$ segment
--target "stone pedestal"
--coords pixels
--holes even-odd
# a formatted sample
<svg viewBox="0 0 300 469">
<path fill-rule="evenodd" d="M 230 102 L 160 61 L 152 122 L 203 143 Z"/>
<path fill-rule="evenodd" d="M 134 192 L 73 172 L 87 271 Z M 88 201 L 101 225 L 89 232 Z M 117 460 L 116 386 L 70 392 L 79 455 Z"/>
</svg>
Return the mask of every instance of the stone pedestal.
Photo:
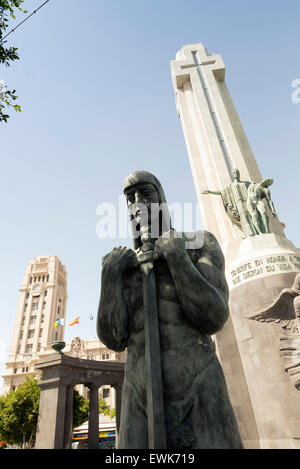
<svg viewBox="0 0 300 469">
<path fill-rule="evenodd" d="M 225 377 L 230 399 L 237 421 L 241 438 L 245 449 L 255 449 L 260 448 L 259 435 L 247 382 L 236 336 L 235 335 L 232 319 L 229 317 L 222 330 L 214 337 L 217 348 L 217 354 L 221 364 Z"/>
<path fill-rule="evenodd" d="M 226 259 L 226 275 L 230 290 L 230 309 L 233 333 L 228 339 L 227 349 L 224 353 L 224 342 L 222 334 L 226 333 L 226 329 L 219 334 L 217 338 L 219 348 L 226 357 L 226 362 L 223 368 L 231 391 L 230 395 L 233 405 L 239 390 L 231 385 L 234 374 L 230 375 L 228 364 L 230 365 L 228 350 L 233 350 L 237 344 L 244 374 L 256 423 L 259 440 L 259 448 L 300 448 L 300 394 L 286 370 L 281 351 L 282 336 L 291 341 L 293 336 L 297 337 L 300 331 L 295 330 L 285 330 L 279 321 L 261 322 L 248 317 L 271 306 L 283 289 L 292 287 L 296 273 L 300 272 L 300 250 L 296 249 L 290 241 L 281 236 L 273 234 L 265 234 L 240 240 L 236 240 L 223 247 Z M 247 425 L 247 412 L 237 412 L 237 416 L 241 426 Z"/>
</svg>

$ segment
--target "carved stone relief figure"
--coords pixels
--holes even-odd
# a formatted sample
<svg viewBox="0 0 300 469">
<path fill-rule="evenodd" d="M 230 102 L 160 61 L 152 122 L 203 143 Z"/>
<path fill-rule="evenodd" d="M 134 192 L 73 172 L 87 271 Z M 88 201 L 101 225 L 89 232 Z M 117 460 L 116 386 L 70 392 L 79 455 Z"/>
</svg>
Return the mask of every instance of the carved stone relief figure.
<svg viewBox="0 0 300 469">
<path fill-rule="evenodd" d="M 72 340 L 71 345 L 71 352 L 74 356 L 78 357 L 82 351 L 83 345 L 82 340 L 78 337 L 76 337 Z"/>
<path fill-rule="evenodd" d="M 231 221 L 240 228 L 246 237 L 265 233 L 269 233 L 269 220 L 264 202 L 265 199 L 273 215 L 276 216 L 275 208 L 270 196 L 270 192 L 268 186 L 273 183 L 273 179 L 265 179 L 259 183 L 255 183 L 250 181 L 240 181 L 240 171 L 236 168 L 231 171 L 232 183 L 220 191 L 216 191 L 206 190 L 201 193 L 206 194 L 219 195 L 221 196 L 224 208 Z"/>
</svg>

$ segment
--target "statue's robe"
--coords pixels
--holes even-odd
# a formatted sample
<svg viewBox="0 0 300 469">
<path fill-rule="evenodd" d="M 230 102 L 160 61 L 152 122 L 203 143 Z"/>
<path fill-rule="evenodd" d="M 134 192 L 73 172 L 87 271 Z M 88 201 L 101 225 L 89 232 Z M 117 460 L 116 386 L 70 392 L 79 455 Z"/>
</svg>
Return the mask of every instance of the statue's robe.
<svg viewBox="0 0 300 469">
<path fill-rule="evenodd" d="M 254 226 L 249 212 L 247 207 L 248 189 L 250 182 L 247 181 L 243 182 L 238 182 L 234 181 L 229 185 L 221 191 L 222 200 L 225 210 L 231 221 L 235 224 L 242 230 L 246 237 L 255 235 L 257 232 Z"/>
</svg>

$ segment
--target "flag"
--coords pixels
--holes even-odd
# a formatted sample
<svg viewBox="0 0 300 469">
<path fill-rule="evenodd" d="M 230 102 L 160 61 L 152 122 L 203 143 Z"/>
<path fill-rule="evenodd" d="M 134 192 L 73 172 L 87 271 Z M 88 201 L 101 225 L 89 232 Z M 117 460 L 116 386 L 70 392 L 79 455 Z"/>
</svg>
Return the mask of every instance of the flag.
<svg viewBox="0 0 300 469">
<path fill-rule="evenodd" d="M 79 324 L 79 317 L 78 317 L 70 323 L 69 322 L 69 326 L 76 325 L 74 324 Z"/>
<path fill-rule="evenodd" d="M 89 319 L 92 320 L 94 319 L 92 314 L 89 314 Z"/>
<path fill-rule="evenodd" d="M 64 324 L 64 319 L 58 319 L 54 324 L 54 326 L 55 328 L 61 326 L 65 325 Z"/>
</svg>

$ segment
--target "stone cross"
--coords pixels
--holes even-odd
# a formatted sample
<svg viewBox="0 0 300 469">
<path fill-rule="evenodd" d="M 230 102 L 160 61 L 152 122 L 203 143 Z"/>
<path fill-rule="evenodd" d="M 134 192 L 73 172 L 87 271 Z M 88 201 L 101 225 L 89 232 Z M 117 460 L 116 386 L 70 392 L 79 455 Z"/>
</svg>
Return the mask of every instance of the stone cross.
<svg viewBox="0 0 300 469">
<path fill-rule="evenodd" d="M 226 245 L 234 238 L 241 238 L 241 232 L 227 217 L 222 204 L 221 198 L 206 197 L 202 194 L 208 188 L 219 191 L 231 183 L 231 170 L 238 167 L 241 175 L 241 180 L 257 182 L 261 181 L 262 177 L 230 95 L 225 82 L 225 66 L 221 56 L 217 54 L 209 54 L 202 43 L 184 45 L 176 55 L 176 60 L 171 60 L 172 79 L 175 91 L 177 111 L 181 121 L 201 212 L 203 224 L 206 230 L 214 233 L 221 245 Z M 272 219 L 270 225 L 271 231 L 282 235 L 282 227 L 277 219 Z"/>
</svg>

